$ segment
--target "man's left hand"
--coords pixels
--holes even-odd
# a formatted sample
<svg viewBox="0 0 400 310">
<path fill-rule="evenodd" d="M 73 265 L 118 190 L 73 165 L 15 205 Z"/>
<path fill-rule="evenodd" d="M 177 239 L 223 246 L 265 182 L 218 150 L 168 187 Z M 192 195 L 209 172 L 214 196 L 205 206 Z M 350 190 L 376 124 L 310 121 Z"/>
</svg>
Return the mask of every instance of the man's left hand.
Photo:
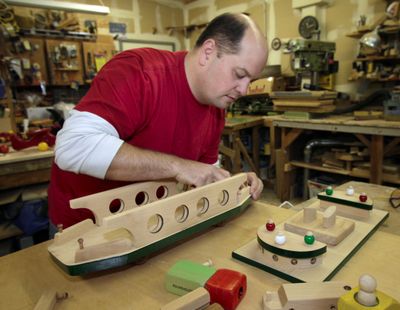
<svg viewBox="0 0 400 310">
<path fill-rule="evenodd" d="M 254 172 L 251 172 L 247 173 L 247 180 L 250 186 L 250 192 L 251 196 L 254 200 L 258 200 L 263 190 L 263 183 L 261 179 L 257 177 L 257 176 Z"/>
</svg>

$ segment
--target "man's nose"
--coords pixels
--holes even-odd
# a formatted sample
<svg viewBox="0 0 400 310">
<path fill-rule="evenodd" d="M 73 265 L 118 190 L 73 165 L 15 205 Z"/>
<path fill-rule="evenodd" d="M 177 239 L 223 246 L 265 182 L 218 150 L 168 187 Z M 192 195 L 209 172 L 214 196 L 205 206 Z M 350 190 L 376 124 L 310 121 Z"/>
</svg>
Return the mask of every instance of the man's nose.
<svg viewBox="0 0 400 310">
<path fill-rule="evenodd" d="M 247 92 L 248 86 L 250 82 L 250 80 L 244 79 L 240 81 L 238 87 L 237 85 L 237 89 L 240 94 L 240 96 L 243 96 L 247 94 Z"/>
</svg>

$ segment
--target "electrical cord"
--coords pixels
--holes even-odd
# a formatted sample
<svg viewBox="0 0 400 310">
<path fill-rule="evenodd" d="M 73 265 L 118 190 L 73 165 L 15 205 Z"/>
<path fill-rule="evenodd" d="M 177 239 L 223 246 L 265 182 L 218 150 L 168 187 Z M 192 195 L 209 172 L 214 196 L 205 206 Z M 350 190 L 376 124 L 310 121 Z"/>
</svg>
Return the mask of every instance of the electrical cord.
<svg viewBox="0 0 400 310">
<path fill-rule="evenodd" d="M 396 209 L 400 207 L 400 188 L 393 190 L 389 199 L 390 203 L 392 206 L 392 207 Z"/>
</svg>

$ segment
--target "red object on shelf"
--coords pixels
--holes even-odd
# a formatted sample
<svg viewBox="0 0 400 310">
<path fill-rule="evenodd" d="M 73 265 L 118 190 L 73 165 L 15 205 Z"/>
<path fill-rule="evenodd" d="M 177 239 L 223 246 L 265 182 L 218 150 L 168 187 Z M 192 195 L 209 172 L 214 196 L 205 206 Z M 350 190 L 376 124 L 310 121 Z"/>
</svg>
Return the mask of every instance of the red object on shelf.
<svg viewBox="0 0 400 310">
<path fill-rule="evenodd" d="M 210 295 L 211 303 L 217 303 L 221 305 L 225 310 L 232 310 L 236 308 L 243 298 L 246 292 L 247 288 L 247 283 L 246 276 L 239 272 L 227 269 L 218 269 L 210 278 L 206 283 L 204 287 L 206 288 Z"/>
<path fill-rule="evenodd" d="M 0 144 L 0 153 L 5 154 L 7 154 L 9 151 L 9 147 L 5 144 Z"/>
<path fill-rule="evenodd" d="M 0 142 L 6 142 L 10 141 L 10 137 L 12 134 L 8 132 L 0 132 Z"/>
<path fill-rule="evenodd" d="M 56 136 L 51 133 L 49 128 L 44 128 L 46 129 L 42 129 L 30 132 L 27 133 L 28 139 L 24 139 L 13 133 L 10 137 L 11 144 L 14 150 L 21 150 L 29 147 L 36 146 L 41 142 L 46 142 L 50 147 L 54 145 L 55 144 Z"/>
</svg>

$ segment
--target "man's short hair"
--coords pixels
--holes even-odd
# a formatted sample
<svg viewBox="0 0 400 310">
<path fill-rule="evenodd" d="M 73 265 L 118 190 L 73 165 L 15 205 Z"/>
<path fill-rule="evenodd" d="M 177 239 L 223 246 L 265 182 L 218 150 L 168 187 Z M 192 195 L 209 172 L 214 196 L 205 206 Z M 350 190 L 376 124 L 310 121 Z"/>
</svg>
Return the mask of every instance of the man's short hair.
<svg viewBox="0 0 400 310">
<path fill-rule="evenodd" d="M 195 48 L 199 48 L 205 41 L 211 38 L 215 40 L 218 49 L 218 53 L 235 54 L 239 53 L 240 47 L 240 43 L 243 37 L 246 30 L 249 26 L 248 21 L 241 14 L 225 13 L 214 18 L 208 25 L 196 41 Z"/>
</svg>

